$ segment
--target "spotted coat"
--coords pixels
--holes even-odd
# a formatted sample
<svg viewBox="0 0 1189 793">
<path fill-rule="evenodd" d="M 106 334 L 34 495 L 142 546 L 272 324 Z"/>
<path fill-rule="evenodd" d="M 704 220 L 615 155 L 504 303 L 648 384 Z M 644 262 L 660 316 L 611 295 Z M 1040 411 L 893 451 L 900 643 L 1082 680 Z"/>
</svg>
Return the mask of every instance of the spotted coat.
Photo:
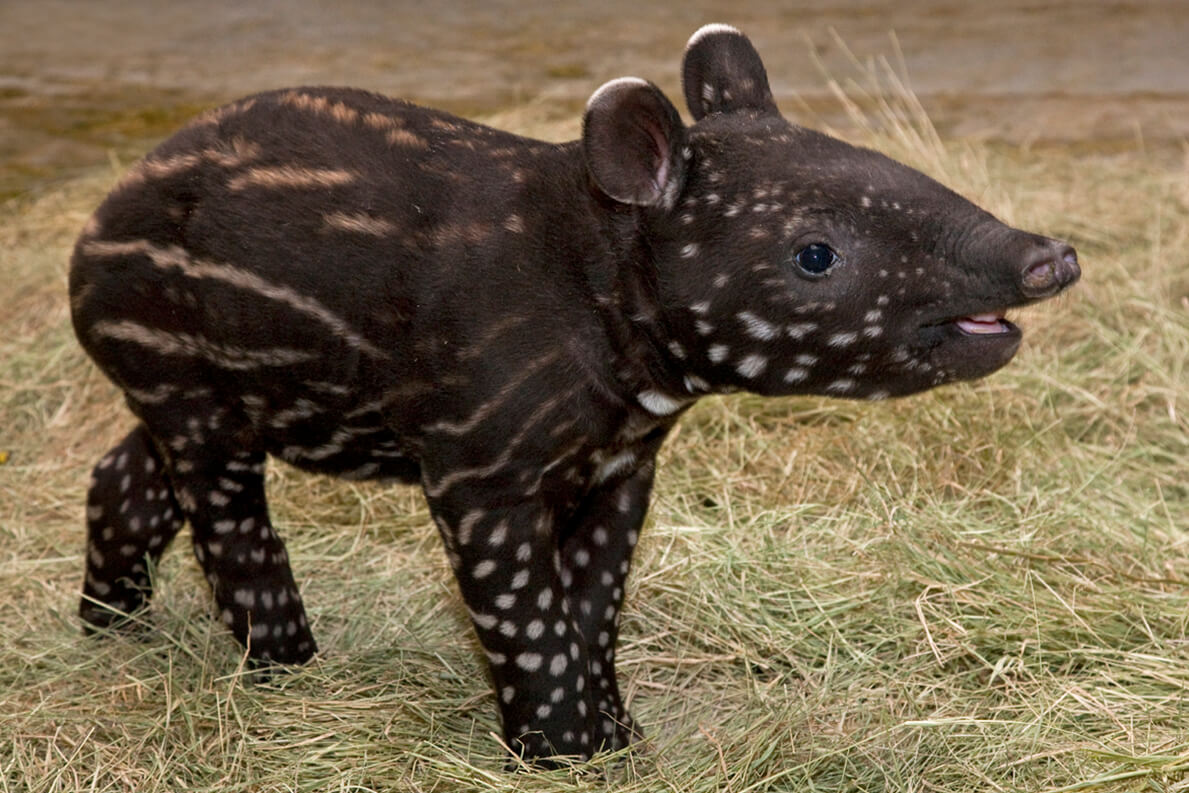
<svg viewBox="0 0 1189 793">
<path fill-rule="evenodd" d="M 1021 337 L 1002 310 L 1055 294 L 1078 277 L 1076 258 L 1069 246 L 1008 227 L 915 170 L 783 120 L 774 106 L 760 57 L 740 32 L 717 24 L 697 32 L 686 50 L 683 78 L 691 126 L 653 84 L 632 77 L 608 82 L 588 102 L 581 140 L 557 145 L 530 140 L 357 89 L 305 88 L 260 94 L 207 113 L 160 146 L 126 175 L 84 228 L 69 272 L 72 316 L 81 344 L 123 392 L 138 425 L 96 465 L 86 508 L 88 536 L 81 615 L 88 626 L 120 626 L 150 598 L 148 568 L 187 520 L 221 619 L 258 665 L 302 663 L 317 651 L 284 546 L 268 515 L 264 484 L 266 457 L 350 479 L 393 479 L 421 485 L 487 658 L 508 743 L 526 756 L 577 755 L 627 744 L 637 736 L 614 675 L 616 642 L 629 565 L 647 509 L 658 448 L 680 414 L 702 395 L 744 389 L 764 394 L 814 393 L 879 400 L 988 374 L 1012 358 Z"/>
</svg>

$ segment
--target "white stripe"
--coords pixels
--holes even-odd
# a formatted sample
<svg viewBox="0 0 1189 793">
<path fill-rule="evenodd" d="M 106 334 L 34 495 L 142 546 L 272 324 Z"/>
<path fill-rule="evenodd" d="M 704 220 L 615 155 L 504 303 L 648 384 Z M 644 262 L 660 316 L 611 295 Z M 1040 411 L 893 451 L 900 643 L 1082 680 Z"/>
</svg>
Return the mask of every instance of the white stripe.
<svg viewBox="0 0 1189 793">
<path fill-rule="evenodd" d="M 161 354 L 200 358 L 223 368 L 235 370 L 245 370 L 268 366 L 285 366 L 308 361 L 318 357 L 312 352 L 285 348 L 247 349 L 220 345 L 203 338 L 182 333 L 174 333 L 144 326 L 127 320 L 98 322 L 89 330 L 93 336 L 134 343 Z"/>
<path fill-rule="evenodd" d="M 90 241 L 83 244 L 82 251 L 86 256 L 123 256 L 138 254 L 148 256 L 155 266 L 162 269 L 176 268 L 188 277 L 219 281 L 284 304 L 327 326 L 352 347 L 378 358 L 389 357 L 349 327 L 348 323 L 314 298 L 301 294 L 289 287 L 270 282 L 251 272 L 234 266 L 191 258 L 184 250 L 177 246 L 161 247 L 146 240 L 117 242 L 105 241 Z"/>
</svg>

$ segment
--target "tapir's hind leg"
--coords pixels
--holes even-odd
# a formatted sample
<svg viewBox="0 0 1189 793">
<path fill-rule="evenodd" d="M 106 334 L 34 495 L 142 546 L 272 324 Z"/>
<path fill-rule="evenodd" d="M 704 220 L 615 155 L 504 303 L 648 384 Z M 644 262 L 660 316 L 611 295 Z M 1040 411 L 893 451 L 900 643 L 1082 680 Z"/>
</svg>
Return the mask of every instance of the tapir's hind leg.
<svg viewBox="0 0 1189 793">
<path fill-rule="evenodd" d="M 151 594 L 146 558 L 155 562 L 183 524 L 184 516 L 171 487 L 164 464 L 144 425 L 139 425 L 95 465 L 86 508 L 87 534 L 86 573 L 79 613 L 88 629 L 112 627 L 126 622 L 126 616 L 142 608 Z"/>
<path fill-rule="evenodd" d="M 307 660 L 317 651 L 283 543 L 272 527 L 267 510 L 264 487 L 265 453 L 246 450 L 224 454 L 217 444 L 192 442 L 170 450 L 169 472 L 179 502 L 191 525 L 196 555 L 212 587 L 220 617 L 240 643 L 247 647 L 249 658 L 257 664 L 298 663 Z"/>
<path fill-rule="evenodd" d="M 220 616 L 256 663 L 295 663 L 307 660 L 317 651 L 283 544 L 271 526 L 264 491 L 264 454 L 260 452 L 227 452 L 216 443 L 200 441 L 200 433 L 172 436 L 164 456 L 157 450 L 145 425 L 140 425 L 96 465 L 87 508 L 88 533 L 87 568 L 80 613 L 88 629 L 118 626 L 131 613 L 144 607 L 151 593 L 146 558 L 155 562 L 187 518 L 191 524 L 195 553 L 211 585 Z"/>
</svg>

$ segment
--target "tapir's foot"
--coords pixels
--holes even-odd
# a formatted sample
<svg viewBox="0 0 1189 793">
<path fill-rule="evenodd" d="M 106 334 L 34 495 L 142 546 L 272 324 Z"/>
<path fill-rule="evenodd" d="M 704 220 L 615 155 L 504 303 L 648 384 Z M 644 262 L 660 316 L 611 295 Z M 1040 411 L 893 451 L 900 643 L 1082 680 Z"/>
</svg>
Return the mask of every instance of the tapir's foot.
<svg viewBox="0 0 1189 793">
<path fill-rule="evenodd" d="M 149 611 L 147 603 L 141 598 L 130 602 L 104 603 L 84 596 L 80 601 L 79 612 L 84 633 L 89 636 L 102 636 L 116 634 L 137 639 L 145 639 L 154 629 L 148 617 Z"/>
<path fill-rule="evenodd" d="M 572 750 L 567 752 L 555 752 L 555 744 L 541 733 L 537 732 L 522 735 L 513 740 L 509 744 L 516 756 L 506 764 L 507 770 L 511 771 L 529 768 L 546 770 L 567 767 L 588 761 L 596 754 L 603 752 L 615 752 L 629 747 L 633 751 L 648 751 L 645 737 L 625 709 L 617 720 L 601 713 L 599 724 L 603 734 L 591 738 L 588 743 L 580 746 L 575 751 L 572 743 L 566 745 Z M 571 735 L 567 731 L 562 737 L 563 741 Z"/>
</svg>

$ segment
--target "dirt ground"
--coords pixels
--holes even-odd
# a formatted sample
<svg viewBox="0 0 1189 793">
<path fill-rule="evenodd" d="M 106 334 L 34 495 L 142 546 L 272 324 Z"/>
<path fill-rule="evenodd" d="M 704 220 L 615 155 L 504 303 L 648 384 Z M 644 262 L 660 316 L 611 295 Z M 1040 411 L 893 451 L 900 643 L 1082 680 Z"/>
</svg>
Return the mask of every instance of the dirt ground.
<svg viewBox="0 0 1189 793">
<path fill-rule="evenodd" d="M 289 0 L 173 2 L 150 0 L 6 0 L 0 3 L 0 199 L 41 182 L 139 150 L 206 106 L 266 88 L 298 84 L 350 84 L 428 103 L 473 116 L 526 103 L 556 117 L 575 115 L 601 81 L 629 73 L 647 77 L 677 96 L 680 51 L 691 32 L 707 21 L 725 21 L 746 30 L 764 56 L 778 101 L 791 114 L 802 100 L 821 114 L 818 120 L 841 121 L 814 53 L 832 76 L 855 74 L 834 33 L 862 60 L 883 57 L 902 62 L 911 85 L 943 134 L 1023 142 L 1050 141 L 1129 145 L 1183 140 L 1189 130 L 1189 2 L 1168 1 L 977 4 L 934 0 L 818 0 L 789 4 L 711 0 L 614 0 L 565 6 L 550 2 L 439 0 L 428 14 L 423 4 L 408 2 Z"/>
</svg>

